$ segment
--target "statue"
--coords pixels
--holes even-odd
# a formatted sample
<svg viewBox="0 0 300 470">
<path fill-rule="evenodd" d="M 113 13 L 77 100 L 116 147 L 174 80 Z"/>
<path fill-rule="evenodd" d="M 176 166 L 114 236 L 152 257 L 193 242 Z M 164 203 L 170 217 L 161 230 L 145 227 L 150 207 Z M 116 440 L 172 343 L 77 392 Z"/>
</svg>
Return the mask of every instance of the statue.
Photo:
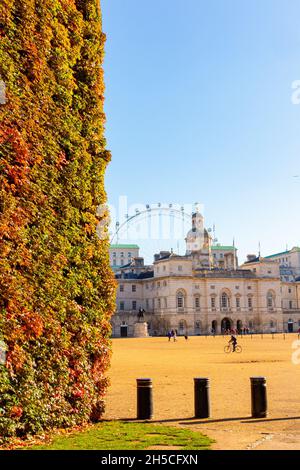
<svg viewBox="0 0 300 470">
<path fill-rule="evenodd" d="M 144 320 L 144 314 L 146 313 L 144 309 L 142 308 L 140 308 L 137 314 L 138 320 L 134 325 L 134 337 L 137 338 L 145 338 L 149 336 L 148 329 L 148 325 Z"/>
<path fill-rule="evenodd" d="M 145 310 L 144 309 L 140 308 L 138 314 L 138 322 L 142 322 L 143 318 L 144 320 L 144 316 Z"/>
</svg>

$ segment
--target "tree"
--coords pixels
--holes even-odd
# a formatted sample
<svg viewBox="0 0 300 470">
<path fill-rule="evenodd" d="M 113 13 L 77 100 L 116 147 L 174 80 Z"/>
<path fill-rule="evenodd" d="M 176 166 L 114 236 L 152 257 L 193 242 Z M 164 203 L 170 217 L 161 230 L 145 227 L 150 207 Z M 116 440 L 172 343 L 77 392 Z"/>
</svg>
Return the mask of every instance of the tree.
<svg viewBox="0 0 300 470">
<path fill-rule="evenodd" d="M 100 217 L 96 207 L 105 203 L 104 174 L 111 155 L 106 149 L 104 134 L 105 117 L 103 112 L 104 88 L 102 63 L 103 59 L 105 36 L 102 31 L 100 6 L 98 0 L 2 0 L 0 7 L 0 76 L 5 86 L 6 100 L 0 103 L 0 338 L 7 346 L 6 362 L 0 366 L 0 439 L 30 434 L 57 427 L 66 427 L 100 419 L 104 409 L 104 399 L 107 382 L 105 375 L 110 359 L 110 320 L 115 304 L 115 282 L 109 263 L 107 239 L 99 241 L 96 232 Z"/>
</svg>

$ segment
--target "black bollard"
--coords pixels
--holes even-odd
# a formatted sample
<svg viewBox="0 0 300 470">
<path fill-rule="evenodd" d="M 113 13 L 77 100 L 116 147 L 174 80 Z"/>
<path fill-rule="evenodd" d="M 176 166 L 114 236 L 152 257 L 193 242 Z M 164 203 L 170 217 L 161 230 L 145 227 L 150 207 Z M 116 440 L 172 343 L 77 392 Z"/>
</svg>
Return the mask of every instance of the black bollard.
<svg viewBox="0 0 300 470">
<path fill-rule="evenodd" d="M 140 378 L 142 379 L 137 379 L 137 420 L 149 420 L 153 418 L 153 396 L 152 379 Z"/>
<path fill-rule="evenodd" d="M 252 418 L 263 418 L 267 417 L 267 398 L 266 377 L 250 377 L 251 385 L 251 390 L 252 412 Z"/>
<path fill-rule="evenodd" d="M 210 384 L 208 378 L 194 378 L 194 394 L 195 414 L 195 418 L 210 418 Z"/>
</svg>

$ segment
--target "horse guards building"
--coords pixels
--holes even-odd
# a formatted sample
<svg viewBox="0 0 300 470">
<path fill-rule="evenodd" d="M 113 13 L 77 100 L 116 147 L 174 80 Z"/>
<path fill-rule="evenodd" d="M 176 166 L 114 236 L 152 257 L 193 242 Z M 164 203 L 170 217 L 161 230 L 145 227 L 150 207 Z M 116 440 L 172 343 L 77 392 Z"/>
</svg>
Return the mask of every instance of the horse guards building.
<svg viewBox="0 0 300 470">
<path fill-rule="evenodd" d="M 147 331 L 140 336 L 162 336 L 173 329 L 180 335 L 194 335 L 221 334 L 228 330 L 245 331 L 256 333 L 295 332 L 300 328 L 300 248 L 296 247 L 289 251 L 265 257 L 250 255 L 245 263 L 239 266 L 236 246 L 215 245 L 209 232 L 204 227 L 204 217 L 197 211 L 192 217 L 192 227 L 186 238 L 186 253 L 183 257 L 172 252 L 161 252 L 155 255 L 153 265 L 145 265 L 143 258 L 139 256 L 139 247 L 135 245 L 110 245 L 110 261 L 118 282 L 117 308 L 112 320 L 112 332 L 114 337 L 139 336 L 141 332 L 137 325 L 142 322 Z"/>
</svg>

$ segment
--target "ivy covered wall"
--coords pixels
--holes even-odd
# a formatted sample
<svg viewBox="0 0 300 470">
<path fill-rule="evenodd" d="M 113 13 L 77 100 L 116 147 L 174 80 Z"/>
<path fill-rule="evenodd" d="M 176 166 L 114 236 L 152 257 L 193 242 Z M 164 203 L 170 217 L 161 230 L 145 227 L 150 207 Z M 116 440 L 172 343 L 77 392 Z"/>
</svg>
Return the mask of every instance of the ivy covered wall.
<svg viewBox="0 0 300 470">
<path fill-rule="evenodd" d="M 110 158 L 104 137 L 104 86 L 102 65 L 105 37 L 102 31 L 99 0 L 0 0 L 0 77 L 6 86 L 6 103 L 0 105 L 0 340 L 4 341 L 8 349 L 5 363 L 0 366 L 0 442 L 13 436 L 23 436 L 56 427 L 68 427 L 99 419 L 104 409 L 104 398 L 107 382 L 105 376 L 110 356 L 110 320 L 115 304 L 115 282 L 109 266 L 108 241 L 100 241 L 96 234 L 98 205 L 105 203 L 104 174 Z"/>
</svg>

